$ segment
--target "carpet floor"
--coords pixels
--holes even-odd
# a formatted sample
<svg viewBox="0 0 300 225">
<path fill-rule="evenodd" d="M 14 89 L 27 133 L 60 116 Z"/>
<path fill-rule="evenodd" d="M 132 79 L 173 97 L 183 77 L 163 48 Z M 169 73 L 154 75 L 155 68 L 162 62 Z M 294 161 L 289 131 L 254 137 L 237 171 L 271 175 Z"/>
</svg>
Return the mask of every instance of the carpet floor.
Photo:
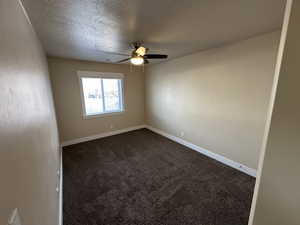
<svg viewBox="0 0 300 225">
<path fill-rule="evenodd" d="M 255 181 L 252 177 L 233 169 L 179 144 L 146 129 L 141 129 L 135 131 L 69 146 L 63 148 L 63 225 L 247 225 Z"/>
</svg>

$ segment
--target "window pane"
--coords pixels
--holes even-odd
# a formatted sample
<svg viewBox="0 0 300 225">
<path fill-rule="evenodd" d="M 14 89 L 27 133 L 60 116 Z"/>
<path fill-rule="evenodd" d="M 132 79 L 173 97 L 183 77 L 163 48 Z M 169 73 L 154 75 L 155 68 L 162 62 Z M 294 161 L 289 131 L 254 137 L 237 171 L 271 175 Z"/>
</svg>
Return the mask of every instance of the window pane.
<svg viewBox="0 0 300 225">
<path fill-rule="evenodd" d="M 101 83 L 101 79 L 99 78 L 82 78 L 82 84 L 84 96 L 85 106 L 85 110 L 87 115 L 92 115 L 96 114 L 103 113 L 103 103 L 102 96 Z"/>
<path fill-rule="evenodd" d="M 121 92 L 119 89 L 121 80 L 119 79 L 103 79 L 103 84 L 105 101 L 105 111 L 120 111 L 122 110 L 121 105 L 121 98 L 120 94 Z"/>
</svg>

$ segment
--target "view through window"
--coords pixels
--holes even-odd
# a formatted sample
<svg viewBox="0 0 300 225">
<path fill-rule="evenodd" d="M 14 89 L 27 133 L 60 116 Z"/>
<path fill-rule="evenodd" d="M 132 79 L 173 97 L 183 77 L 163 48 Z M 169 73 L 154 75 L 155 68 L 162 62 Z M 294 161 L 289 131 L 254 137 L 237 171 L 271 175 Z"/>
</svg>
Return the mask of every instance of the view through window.
<svg viewBox="0 0 300 225">
<path fill-rule="evenodd" d="M 87 116 L 97 115 L 101 114 L 119 112 L 123 111 L 122 87 L 122 79 L 112 78 L 90 77 L 81 77 L 82 97 L 83 97 L 85 114 Z"/>
</svg>

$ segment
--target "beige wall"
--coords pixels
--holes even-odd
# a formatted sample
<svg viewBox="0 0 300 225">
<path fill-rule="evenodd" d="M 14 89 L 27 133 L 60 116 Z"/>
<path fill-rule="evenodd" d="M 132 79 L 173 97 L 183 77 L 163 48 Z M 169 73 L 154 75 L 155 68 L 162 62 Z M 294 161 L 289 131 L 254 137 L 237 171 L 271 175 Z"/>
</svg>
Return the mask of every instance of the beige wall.
<svg viewBox="0 0 300 225">
<path fill-rule="evenodd" d="M 279 75 L 277 90 L 269 133 L 267 145 L 260 183 L 256 208 L 253 225 L 300 225 L 300 174 L 300 106 L 299 101 L 300 91 L 299 87 L 300 81 L 300 71 L 299 67 L 300 51 L 300 44 L 299 46 L 300 34 L 299 26 L 300 20 L 300 2 L 295 0 L 293 4 L 292 11 L 282 63 Z"/>
<path fill-rule="evenodd" d="M 278 31 L 220 48 L 213 49 L 173 60 L 148 67 L 146 75 L 146 123 L 178 137 L 184 131 L 184 139 L 199 146 L 255 169 L 257 168 L 259 155 L 266 119 L 274 72 L 276 57 L 280 34 Z"/>
<path fill-rule="evenodd" d="M 19 208 L 22 221 L 24 225 L 53 225 L 58 224 L 58 195 L 56 191 L 58 162 L 58 135 L 46 59 L 43 51 L 37 38 L 25 16 L 17 0 L 0 0 L 0 7 L 0 191 L 0 224 L 7 225 L 8 217 L 14 208 Z"/>
<path fill-rule="evenodd" d="M 61 141 L 66 141 L 111 131 L 145 124 L 144 123 L 144 74 L 140 68 L 133 68 L 131 73 L 129 65 L 117 65 L 102 63 L 75 60 L 56 58 L 48 58 L 56 108 Z M 115 115 L 88 119 L 83 119 L 78 76 L 76 72 L 80 70 L 87 71 L 110 72 L 124 73 L 124 86 L 125 108 L 125 112 L 119 115 Z"/>
</svg>

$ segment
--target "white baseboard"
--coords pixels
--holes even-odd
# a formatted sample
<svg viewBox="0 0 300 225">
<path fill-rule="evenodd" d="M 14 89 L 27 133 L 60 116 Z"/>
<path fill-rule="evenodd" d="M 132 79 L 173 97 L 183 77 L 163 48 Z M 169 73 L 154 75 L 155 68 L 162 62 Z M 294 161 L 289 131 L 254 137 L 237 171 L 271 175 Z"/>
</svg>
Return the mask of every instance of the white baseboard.
<svg viewBox="0 0 300 225">
<path fill-rule="evenodd" d="M 257 171 L 242 164 L 234 161 L 225 157 L 208 150 L 200 147 L 196 145 L 182 139 L 158 129 L 147 125 L 146 128 L 165 137 L 185 146 L 194 150 L 209 157 L 218 161 L 224 164 L 236 169 L 249 175 L 253 177 L 257 177 L 256 176 Z"/>
<path fill-rule="evenodd" d="M 209 157 L 218 161 L 224 164 L 236 169 L 249 175 L 253 177 L 257 177 L 256 176 L 257 171 L 242 164 L 234 161 L 223 156 L 212 152 L 208 150 L 191 143 L 180 138 L 153 127 L 146 125 L 139 125 L 141 126 L 136 126 L 114 131 L 99 134 L 85 137 L 63 142 L 61 144 L 62 147 L 79 143 L 97 139 L 106 137 L 131 131 L 146 128 L 165 137 L 185 146 L 194 150 Z"/>
<path fill-rule="evenodd" d="M 147 126 L 143 125 L 139 125 L 141 126 L 136 126 L 123 129 L 113 131 L 109 132 L 102 133 L 90 136 L 80 138 L 67 141 L 61 143 L 61 146 L 64 147 L 70 145 L 76 144 L 79 143 L 93 140 L 110 136 L 127 132 L 144 128 Z"/>
</svg>

